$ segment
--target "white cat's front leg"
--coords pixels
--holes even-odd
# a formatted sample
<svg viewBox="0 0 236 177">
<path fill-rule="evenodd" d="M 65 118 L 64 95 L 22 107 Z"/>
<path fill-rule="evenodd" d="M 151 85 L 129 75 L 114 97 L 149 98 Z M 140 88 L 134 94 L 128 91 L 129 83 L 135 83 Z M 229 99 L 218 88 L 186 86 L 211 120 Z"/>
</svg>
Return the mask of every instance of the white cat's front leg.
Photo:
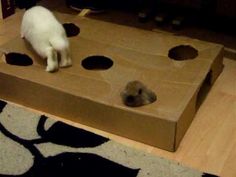
<svg viewBox="0 0 236 177">
<path fill-rule="evenodd" d="M 54 72 L 58 70 L 58 64 L 57 53 L 54 49 L 50 47 L 50 48 L 47 49 L 47 55 L 46 53 L 47 57 L 47 66 L 46 71 L 49 72 Z"/>
</svg>

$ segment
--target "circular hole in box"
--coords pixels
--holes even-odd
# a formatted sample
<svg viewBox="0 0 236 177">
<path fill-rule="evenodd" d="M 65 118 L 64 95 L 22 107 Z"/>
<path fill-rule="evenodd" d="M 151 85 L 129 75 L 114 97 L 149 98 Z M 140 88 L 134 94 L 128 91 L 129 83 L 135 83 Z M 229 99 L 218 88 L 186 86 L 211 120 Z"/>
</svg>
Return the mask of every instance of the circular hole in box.
<svg viewBox="0 0 236 177">
<path fill-rule="evenodd" d="M 113 66 L 113 62 L 110 58 L 103 56 L 90 56 L 82 60 L 82 65 L 85 69 L 90 70 L 106 70 L 112 67 Z"/>
<path fill-rule="evenodd" d="M 80 28 L 76 25 L 72 23 L 64 23 L 63 26 L 65 30 L 67 37 L 71 37 L 76 36 L 80 33 Z"/>
<path fill-rule="evenodd" d="M 173 47 L 173 48 L 169 50 L 168 57 L 172 59 L 181 61 L 182 60 L 190 60 L 196 58 L 198 55 L 198 50 L 197 50 L 191 46 L 189 45 L 178 45 L 180 46 Z"/>
<path fill-rule="evenodd" d="M 31 66 L 33 64 L 33 60 L 27 55 L 25 54 L 10 52 L 12 53 L 9 53 L 5 54 L 5 59 L 7 64 L 11 65 L 22 66 Z"/>
</svg>

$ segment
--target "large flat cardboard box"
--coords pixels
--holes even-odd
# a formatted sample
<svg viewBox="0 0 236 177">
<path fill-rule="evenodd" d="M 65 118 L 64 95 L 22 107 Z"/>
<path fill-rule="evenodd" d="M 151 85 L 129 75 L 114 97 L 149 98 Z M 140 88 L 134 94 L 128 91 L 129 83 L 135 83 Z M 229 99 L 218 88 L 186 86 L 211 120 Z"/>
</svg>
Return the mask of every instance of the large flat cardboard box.
<svg viewBox="0 0 236 177">
<path fill-rule="evenodd" d="M 151 145 L 170 151 L 175 151 L 193 119 L 197 109 L 197 105 L 202 94 L 204 82 L 207 81 L 207 84 L 212 85 L 222 70 L 223 46 L 215 44 L 184 37 L 167 35 L 109 23 L 83 18 L 78 18 L 74 21 L 80 28 L 81 32 L 79 36 L 70 38 L 71 50 L 73 61 L 73 67 L 61 69 L 55 73 L 49 73 L 45 72 L 45 65 L 26 42 L 19 37 L 2 46 L 1 51 L 25 53 L 33 59 L 34 63 L 30 66 L 18 66 L 7 64 L 2 57 L 0 64 L 0 98 L 8 100 L 74 121 Z M 121 100 L 120 93 L 124 88 L 128 82 L 134 80 L 139 80 L 156 93 L 158 99 L 154 103 L 140 107 L 133 108 L 125 106 Z M 111 59 L 113 63 L 112 67 L 86 68 L 82 64 L 85 58 L 90 56 L 105 56 Z M 192 47 L 198 54 L 191 59 L 187 57 L 195 52 L 188 49 Z M 174 55 L 170 54 L 171 49 L 176 48 L 178 52 L 174 51 Z M 100 60 L 98 57 L 95 63 L 99 65 Z M 93 60 L 89 65 L 94 65 Z M 182 56 L 189 59 L 184 60 Z M 170 59 L 175 56 L 177 59 Z"/>
</svg>

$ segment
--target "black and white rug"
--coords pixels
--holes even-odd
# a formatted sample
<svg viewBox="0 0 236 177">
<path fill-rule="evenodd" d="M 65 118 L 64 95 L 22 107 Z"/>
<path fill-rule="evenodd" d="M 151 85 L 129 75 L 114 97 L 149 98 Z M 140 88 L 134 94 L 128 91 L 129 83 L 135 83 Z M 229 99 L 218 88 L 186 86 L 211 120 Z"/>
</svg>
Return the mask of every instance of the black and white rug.
<svg viewBox="0 0 236 177">
<path fill-rule="evenodd" d="M 12 177 L 16 176 L 23 177 L 204 177 L 213 177 L 214 175 L 207 174 L 181 165 L 175 162 L 146 153 L 123 145 L 98 135 L 54 120 L 43 115 L 38 114 L 29 110 L 0 100 L 0 177 Z"/>
</svg>

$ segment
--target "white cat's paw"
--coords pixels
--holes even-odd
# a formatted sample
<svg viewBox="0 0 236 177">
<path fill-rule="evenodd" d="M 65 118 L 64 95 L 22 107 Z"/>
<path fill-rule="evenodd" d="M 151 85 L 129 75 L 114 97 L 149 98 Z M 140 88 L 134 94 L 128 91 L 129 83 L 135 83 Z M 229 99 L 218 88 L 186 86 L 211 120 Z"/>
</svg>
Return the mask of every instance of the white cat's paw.
<svg viewBox="0 0 236 177">
<path fill-rule="evenodd" d="M 47 66 L 46 69 L 47 72 L 54 72 L 58 71 L 58 66 Z"/>
<path fill-rule="evenodd" d="M 60 65 L 59 63 L 60 67 L 65 68 L 63 67 L 68 67 L 72 66 L 72 62 L 71 59 L 67 59 L 69 60 L 61 60 Z"/>
</svg>

